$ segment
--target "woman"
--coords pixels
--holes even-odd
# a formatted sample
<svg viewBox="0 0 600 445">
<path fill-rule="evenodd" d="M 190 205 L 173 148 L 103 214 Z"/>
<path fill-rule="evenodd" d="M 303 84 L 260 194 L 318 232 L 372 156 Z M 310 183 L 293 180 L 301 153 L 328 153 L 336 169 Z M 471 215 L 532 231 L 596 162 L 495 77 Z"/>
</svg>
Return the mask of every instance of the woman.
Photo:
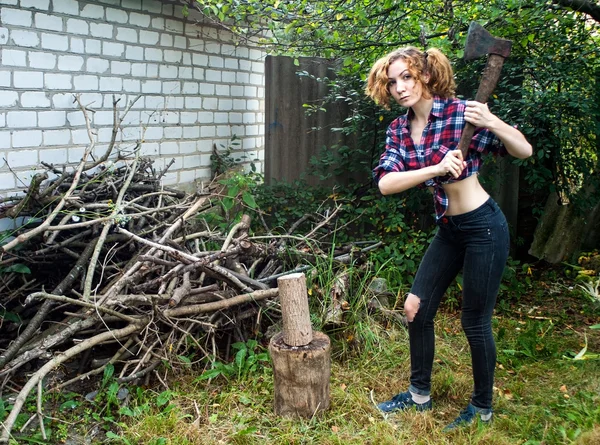
<svg viewBox="0 0 600 445">
<path fill-rule="evenodd" d="M 408 390 L 377 406 L 384 413 L 412 408 L 425 411 L 432 408 L 430 396 L 432 367 L 434 355 L 434 318 L 442 296 L 459 271 L 463 268 L 462 326 L 470 345 L 474 387 L 469 404 L 445 430 L 449 430 L 478 420 L 489 423 L 492 417 L 492 397 L 496 351 L 491 326 L 492 313 L 509 250 L 509 235 L 505 216 L 478 181 L 478 173 L 482 164 L 481 153 L 509 154 L 522 159 L 532 155 L 532 148 L 520 131 L 504 122 L 490 112 L 486 104 L 456 99 L 453 73 L 449 60 L 438 49 L 430 49 L 425 52 L 413 47 L 406 47 L 392 52 L 375 63 L 369 74 L 366 93 L 387 110 L 392 98 L 401 106 L 408 108 L 408 112 L 394 120 L 387 129 L 386 148 L 373 174 L 383 195 L 398 193 L 416 186 L 427 187 L 433 192 L 436 223 L 439 227 L 435 237 L 424 256 L 404 305 L 410 340 L 411 376 Z M 457 147 L 465 121 L 477 127 L 465 159 Z"/>
</svg>

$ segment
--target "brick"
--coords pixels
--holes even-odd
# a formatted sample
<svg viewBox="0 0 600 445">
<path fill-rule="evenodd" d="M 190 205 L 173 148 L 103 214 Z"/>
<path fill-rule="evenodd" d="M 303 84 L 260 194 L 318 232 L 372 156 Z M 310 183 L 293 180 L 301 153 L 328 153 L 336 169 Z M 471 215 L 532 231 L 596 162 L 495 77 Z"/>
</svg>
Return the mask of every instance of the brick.
<svg viewBox="0 0 600 445">
<path fill-rule="evenodd" d="M 70 18 L 66 22 L 66 26 L 67 32 L 71 34 L 88 35 L 89 33 L 89 26 L 87 22 L 83 20 Z"/>
<path fill-rule="evenodd" d="M 198 113 L 198 123 L 203 124 L 210 124 L 214 123 L 214 113 L 206 111 L 203 111 Z"/>
<path fill-rule="evenodd" d="M 42 128 L 64 127 L 67 121 L 67 114 L 63 111 L 40 111 L 38 114 L 38 126 Z"/>
<path fill-rule="evenodd" d="M 240 97 L 244 96 L 244 87 L 239 85 L 232 85 L 230 89 L 232 98 L 233 97 Z"/>
<path fill-rule="evenodd" d="M 10 87 L 11 85 L 11 72 L 9 71 L 0 71 L 0 87 Z"/>
<path fill-rule="evenodd" d="M 181 122 L 183 124 L 194 124 L 197 122 L 197 118 L 198 116 L 197 112 L 182 112 L 180 116 Z"/>
<path fill-rule="evenodd" d="M 0 173 L 0 189 L 4 190 L 8 190 L 16 187 L 16 184 L 15 179 L 13 173 Z M 0 137 L 0 148 L 1 146 L 1 135 Z"/>
<path fill-rule="evenodd" d="M 78 0 L 63 0 L 59 1 L 53 1 L 53 13 L 60 13 L 72 15 L 79 15 L 80 6 Z"/>
<path fill-rule="evenodd" d="M 43 32 L 41 41 L 42 43 L 42 48 L 60 51 L 67 51 L 69 46 L 68 36 L 60 35 L 44 33 Z"/>
<path fill-rule="evenodd" d="M 195 153 L 196 149 L 196 141 L 184 141 L 180 142 L 180 153 Z M 186 166 L 188 166 L 189 168 L 189 166 L 186 162 Z"/>
<path fill-rule="evenodd" d="M 150 45 L 154 45 L 158 43 L 160 35 L 157 32 L 153 31 L 140 30 L 139 39 L 140 43 L 143 44 Z"/>
<path fill-rule="evenodd" d="M 44 145 L 54 146 L 57 145 L 69 145 L 71 138 L 71 132 L 65 128 L 61 130 L 47 130 L 43 131 L 43 141 Z M 60 162 L 53 158 L 52 158 L 50 159 L 41 159 L 51 163 Z M 41 154 L 42 153 L 49 152 L 48 155 L 53 154 L 58 154 L 51 150 L 42 150 Z M 64 150 L 65 157 L 67 155 L 67 150 Z M 62 162 L 67 162 L 66 160 Z"/>
<path fill-rule="evenodd" d="M 235 83 L 236 81 L 236 73 L 229 71 L 224 71 L 222 74 L 222 82 L 227 83 Z"/>
<path fill-rule="evenodd" d="M 58 57 L 58 69 L 62 71 L 80 71 L 84 64 L 84 59 L 80 56 L 75 56 L 66 55 Z"/>
<path fill-rule="evenodd" d="M 256 85 L 262 85 L 264 84 L 263 77 L 262 75 L 256 74 L 251 74 L 250 77 L 250 83 Z"/>
<path fill-rule="evenodd" d="M 240 70 L 245 71 L 251 71 L 252 66 L 252 62 L 248 60 L 239 60 L 239 62 Z"/>
<path fill-rule="evenodd" d="M 168 97 L 167 102 L 168 108 L 177 110 L 178 112 L 183 109 L 184 109 L 185 99 L 183 96 L 172 96 Z"/>
<path fill-rule="evenodd" d="M 193 72 L 191 68 L 183 67 L 179 67 L 179 73 L 178 75 L 180 79 L 189 79 L 189 80 L 193 79 Z"/>
<path fill-rule="evenodd" d="M 182 58 L 182 62 L 181 63 L 188 66 L 192 64 L 192 57 L 190 53 L 188 52 L 183 52 Z"/>
<path fill-rule="evenodd" d="M 203 98 L 202 102 L 203 108 L 209 110 L 213 110 L 217 109 L 218 101 L 218 99 L 214 98 Z"/>
<path fill-rule="evenodd" d="M 246 124 L 252 124 L 256 123 L 256 117 L 255 113 L 244 113 L 243 116 L 243 123 Z"/>
<path fill-rule="evenodd" d="M 173 9 L 173 5 L 163 5 L 162 14 L 165 15 L 172 16 L 174 11 Z"/>
<path fill-rule="evenodd" d="M 233 124 L 238 124 L 242 123 L 242 113 L 232 112 L 229 113 L 228 121 Z"/>
<path fill-rule="evenodd" d="M 93 91 L 98 90 L 99 85 L 99 81 L 97 76 L 89 75 L 79 75 L 74 77 L 73 79 L 75 90 L 80 91 Z"/>
<path fill-rule="evenodd" d="M 67 149 L 43 149 L 39 151 L 40 162 L 44 162 L 61 165 L 68 163 L 68 153 Z M 48 144 L 51 145 L 63 145 L 61 144 Z M 46 139 L 46 135 L 44 133 L 44 140 Z"/>
<path fill-rule="evenodd" d="M 7 162 L 12 168 L 27 167 L 31 167 L 37 165 L 37 150 L 21 150 L 17 151 L 8 151 Z M 43 132 L 39 131 L 40 135 Z M 13 138 L 15 135 L 13 133 Z"/>
<path fill-rule="evenodd" d="M 185 108 L 188 109 L 201 109 L 202 107 L 202 99 L 199 97 L 186 97 L 185 100 Z"/>
<path fill-rule="evenodd" d="M 224 60 L 224 67 L 229 69 L 238 70 L 239 68 L 239 62 L 237 59 L 227 58 L 225 59 Z"/>
<path fill-rule="evenodd" d="M 192 60 L 194 65 L 199 66 L 208 66 L 208 56 L 203 54 L 193 54 Z"/>
<path fill-rule="evenodd" d="M 31 128 L 37 126 L 37 113 L 34 111 L 9 111 L 7 114 L 7 123 L 8 127 L 15 128 Z"/>
<path fill-rule="evenodd" d="M 160 30 L 164 30 L 165 28 L 164 18 L 153 18 L 151 22 L 151 24 L 152 28 Z"/>
<path fill-rule="evenodd" d="M 179 147 L 177 143 L 172 141 L 168 141 L 166 142 L 162 142 L 160 145 L 160 154 L 163 155 L 167 155 L 178 154 L 179 152 Z"/>
<path fill-rule="evenodd" d="M 150 80 L 146 81 L 143 81 L 141 87 L 142 87 L 142 91 L 143 93 L 152 94 L 160 94 L 162 91 L 162 85 L 160 81 L 156 80 Z"/>
<path fill-rule="evenodd" d="M 176 127 L 166 127 L 164 130 L 164 137 L 167 139 L 178 139 L 182 138 L 183 132 L 182 127 L 178 126 L 174 126 Z"/>
<path fill-rule="evenodd" d="M 73 111 L 75 112 L 70 112 L 66 114 L 67 121 L 70 127 L 75 127 L 84 126 L 85 124 L 85 118 L 82 112 L 80 111 Z"/>
<path fill-rule="evenodd" d="M 184 32 L 184 27 L 183 22 L 182 22 L 178 20 L 166 19 L 165 24 L 165 28 L 170 31 L 179 34 Z"/>
<path fill-rule="evenodd" d="M 90 32 L 93 37 L 112 39 L 113 35 L 113 31 L 114 27 L 110 24 L 96 23 L 90 23 Z"/>
<path fill-rule="evenodd" d="M 144 14 L 140 14 L 135 12 L 131 12 L 133 13 L 130 13 L 130 18 L 129 23 L 133 26 L 141 28 L 147 28 L 150 26 L 150 22 L 151 18 L 148 15 Z"/>
<path fill-rule="evenodd" d="M 140 63 L 133 63 L 131 69 L 131 75 L 134 76 L 141 77 L 145 77 L 146 75 L 146 64 Z"/>
<path fill-rule="evenodd" d="M 160 45 L 166 47 L 172 47 L 173 45 L 173 36 L 170 34 L 162 34 L 160 37 Z"/>
<path fill-rule="evenodd" d="M 71 53 L 80 54 L 84 54 L 85 52 L 85 44 L 83 39 L 79 38 L 73 38 L 73 36 L 70 40 L 70 51 Z"/>
<path fill-rule="evenodd" d="M 213 126 L 204 126 L 200 128 L 201 137 L 212 137 L 216 136 L 216 128 Z"/>
<path fill-rule="evenodd" d="M 203 80 L 205 79 L 204 70 L 205 69 L 199 68 L 194 68 L 193 74 L 193 78 L 196 80 Z"/>
<path fill-rule="evenodd" d="M 122 83 L 123 79 L 115 77 L 100 77 L 99 90 L 102 91 L 117 92 L 122 91 L 123 88 Z"/>
<path fill-rule="evenodd" d="M 205 43 L 203 40 L 191 38 L 189 40 L 189 45 L 188 49 L 191 51 L 200 52 L 204 51 L 204 47 Z"/>
<path fill-rule="evenodd" d="M 217 136 L 222 137 L 230 137 L 231 135 L 231 130 L 229 126 L 217 126 L 216 131 L 217 132 Z"/>
<path fill-rule="evenodd" d="M 34 26 L 39 29 L 61 32 L 63 31 L 63 21 L 62 17 L 55 16 L 42 13 L 36 13 L 34 16 Z"/>
<path fill-rule="evenodd" d="M 19 88 L 34 89 L 43 88 L 44 82 L 44 76 L 42 72 L 14 72 L 14 78 L 13 82 L 15 88 Z"/>
<path fill-rule="evenodd" d="M 85 152 L 85 147 L 69 147 L 68 154 L 69 162 L 78 162 L 82 159 Z M 86 131 L 82 130 L 77 132 L 86 138 L 82 141 L 76 142 L 74 135 L 73 136 L 73 144 L 89 144 L 89 138 Z"/>
<path fill-rule="evenodd" d="M 135 46 L 129 46 L 129 44 L 126 48 L 126 58 L 129 60 L 144 60 L 144 48 Z"/>
<path fill-rule="evenodd" d="M 221 46 L 219 43 L 213 42 L 206 42 L 205 45 L 205 52 L 213 54 L 221 54 Z"/>
<path fill-rule="evenodd" d="M 22 131 L 13 131 L 12 136 L 12 148 L 37 147 L 42 143 L 42 134 L 41 130 L 26 130 Z M 29 157 L 29 160 L 24 159 L 19 165 L 10 164 L 16 167 L 30 165 L 37 165 L 37 152 L 32 150 L 31 152 L 24 156 L 25 158 Z M 18 153 L 24 153 L 23 151 Z"/>
<path fill-rule="evenodd" d="M 0 20 L 3 25 L 13 25 L 23 27 L 31 27 L 32 23 L 32 18 L 33 14 L 29 11 L 22 10 L 9 8 L 0 8 Z"/>
<path fill-rule="evenodd" d="M 187 38 L 185 37 L 176 35 L 174 38 L 174 47 L 176 48 L 183 49 L 187 49 Z"/>
<path fill-rule="evenodd" d="M 210 70 L 207 69 L 205 73 L 206 80 L 209 81 L 221 82 L 222 78 L 222 71 Z"/>
<path fill-rule="evenodd" d="M 236 110 L 245 110 L 247 109 L 247 105 L 246 100 L 240 99 L 234 99 L 233 102 L 233 109 Z"/>
<path fill-rule="evenodd" d="M 52 104 L 54 109 L 73 109 L 77 107 L 76 101 L 75 103 L 73 93 L 59 93 L 57 94 L 53 94 L 51 98 Z"/>
<path fill-rule="evenodd" d="M 129 62 L 125 62 L 111 61 L 110 66 L 111 64 L 111 74 L 116 75 L 129 75 L 131 72 L 131 63 Z"/>
<path fill-rule="evenodd" d="M 245 84 L 249 83 L 250 79 L 250 75 L 248 73 L 238 72 L 236 75 L 236 79 L 237 83 L 241 84 Z"/>
<path fill-rule="evenodd" d="M 91 54 L 101 54 L 101 41 L 93 39 L 86 39 L 85 44 L 85 49 L 86 53 Z"/>
<path fill-rule="evenodd" d="M 25 47 L 37 47 L 40 42 L 38 35 L 34 32 L 22 30 L 13 30 L 10 35 L 13 42 L 16 46 Z"/>
<path fill-rule="evenodd" d="M 160 14 L 162 11 L 162 6 L 160 2 L 156 0 L 143 0 L 143 5 L 142 9 L 147 12 L 149 13 Z"/>
<path fill-rule="evenodd" d="M 4 149 L 11 148 L 11 132 L 9 131 L 0 131 L 0 149 Z"/>
<path fill-rule="evenodd" d="M 162 50 L 154 48 L 146 48 L 145 51 L 145 56 L 146 60 L 152 61 L 156 61 L 160 62 L 163 60 L 162 51 Z"/>
<path fill-rule="evenodd" d="M 181 83 L 177 81 L 178 82 L 163 82 L 163 93 L 168 95 L 181 94 Z"/>
<path fill-rule="evenodd" d="M 50 89 L 59 89 L 68 90 L 72 89 L 72 76 L 67 74 L 58 74 L 46 73 L 44 81 L 45 88 Z"/>
<path fill-rule="evenodd" d="M 179 181 L 177 172 L 168 171 L 162 178 L 162 184 L 166 186 L 178 184 Z"/>
<path fill-rule="evenodd" d="M 13 91 L 0 90 L 0 107 L 13 107 L 17 105 L 18 101 L 19 98 L 17 93 Z"/>
<path fill-rule="evenodd" d="M 137 43 L 138 41 L 137 31 L 135 29 L 127 28 L 123 28 L 119 27 L 121 28 L 117 28 L 117 32 L 116 39 L 122 41 L 124 41 L 130 43 Z"/>
<path fill-rule="evenodd" d="M 151 96 L 146 98 L 146 105 L 148 109 L 152 110 L 156 110 L 161 109 L 165 107 L 165 101 L 164 97 L 160 96 Z"/>
<path fill-rule="evenodd" d="M 1 48 L 2 65 L 9 66 L 17 66 L 26 67 L 26 52 L 24 51 Z"/>
<path fill-rule="evenodd" d="M 161 79 L 170 78 L 177 78 L 178 76 L 178 68 L 177 66 L 167 65 L 161 65 L 159 69 L 159 74 Z"/>
<path fill-rule="evenodd" d="M 104 19 L 105 13 L 105 9 L 103 6 L 94 4 L 85 4 L 79 14 L 82 17 L 93 19 Z"/>
<path fill-rule="evenodd" d="M 151 143 L 145 142 L 146 138 L 145 139 L 140 149 L 140 156 L 147 157 L 153 156 L 157 156 L 159 153 L 159 144 L 155 143 Z"/>
<path fill-rule="evenodd" d="M 0 5 L 7 5 L 16 6 L 18 4 L 18 0 L 0 0 Z"/>
<path fill-rule="evenodd" d="M 122 6 L 123 8 L 139 10 L 141 9 L 141 0 L 122 0 Z"/>
<path fill-rule="evenodd" d="M 214 123 L 217 124 L 221 124 L 228 123 L 228 113 L 214 113 Z"/>
<path fill-rule="evenodd" d="M 260 105 L 258 100 L 248 100 L 247 105 L 247 109 L 250 110 L 258 110 L 260 109 Z"/>
<path fill-rule="evenodd" d="M 230 99 L 219 99 L 218 102 L 218 109 L 221 110 L 232 110 L 233 108 L 233 101 Z"/>
<path fill-rule="evenodd" d="M 115 8 L 106 8 L 106 20 L 110 22 L 115 22 L 119 23 L 124 24 L 128 22 L 128 13 L 125 11 Z"/>
<path fill-rule="evenodd" d="M 123 82 L 123 90 L 127 92 L 134 93 L 140 93 L 141 91 L 141 83 L 139 80 L 129 79 L 124 79 Z"/>
<path fill-rule="evenodd" d="M 180 63 L 182 58 L 182 51 L 166 50 L 164 52 L 164 61 L 170 63 Z"/>
<path fill-rule="evenodd" d="M 162 140 L 164 131 L 163 127 L 152 126 L 148 126 L 150 127 L 147 127 L 144 136 L 145 140 Z"/>
<path fill-rule="evenodd" d="M 229 85 L 216 85 L 216 95 L 221 96 L 230 96 L 230 89 Z"/>
<path fill-rule="evenodd" d="M 200 130 L 198 126 L 193 126 L 191 127 L 184 127 L 183 130 L 183 137 L 186 139 L 198 139 L 200 136 Z"/>
<path fill-rule="evenodd" d="M 259 133 L 259 131 L 258 126 L 252 125 L 248 126 L 246 126 L 246 134 L 249 135 L 258 135 Z"/>
<path fill-rule="evenodd" d="M 182 90 L 183 95 L 184 94 L 198 94 L 199 90 L 199 88 L 198 83 L 186 82 L 184 82 Z"/>
<path fill-rule="evenodd" d="M 222 57 L 218 56 L 209 56 L 208 66 L 210 67 L 217 68 L 223 68 L 224 66 L 224 60 Z"/>
<path fill-rule="evenodd" d="M 0 127 L 6 127 L 6 112 L 0 112 Z"/>
<path fill-rule="evenodd" d="M 87 67 L 86 71 L 93 73 L 105 73 L 109 68 L 109 61 L 104 59 L 96 58 L 91 57 L 87 59 Z"/>
<path fill-rule="evenodd" d="M 170 124 L 177 125 L 179 124 L 179 113 L 177 112 L 162 112 L 161 115 L 163 122 L 168 125 Z"/>
<path fill-rule="evenodd" d="M 7 44 L 9 35 L 9 32 L 7 28 L 1 27 L 0 28 L 0 45 L 4 45 Z"/>
<path fill-rule="evenodd" d="M 125 46 L 124 45 L 120 43 L 108 42 L 103 42 L 103 55 L 108 56 L 117 57 L 121 57 L 123 54 L 125 50 Z"/>
</svg>

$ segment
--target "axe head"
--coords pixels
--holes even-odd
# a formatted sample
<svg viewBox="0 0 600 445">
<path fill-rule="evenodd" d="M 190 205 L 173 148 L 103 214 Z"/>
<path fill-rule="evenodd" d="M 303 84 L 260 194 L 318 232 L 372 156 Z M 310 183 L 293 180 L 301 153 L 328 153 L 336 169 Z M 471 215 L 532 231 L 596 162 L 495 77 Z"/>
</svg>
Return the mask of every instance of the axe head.
<svg viewBox="0 0 600 445">
<path fill-rule="evenodd" d="M 509 56 L 511 50 L 512 42 L 506 39 L 497 38 L 493 36 L 479 24 L 475 22 L 471 22 L 466 41 L 463 60 L 469 60 L 474 59 L 485 55 L 494 54 L 505 58 Z"/>
</svg>

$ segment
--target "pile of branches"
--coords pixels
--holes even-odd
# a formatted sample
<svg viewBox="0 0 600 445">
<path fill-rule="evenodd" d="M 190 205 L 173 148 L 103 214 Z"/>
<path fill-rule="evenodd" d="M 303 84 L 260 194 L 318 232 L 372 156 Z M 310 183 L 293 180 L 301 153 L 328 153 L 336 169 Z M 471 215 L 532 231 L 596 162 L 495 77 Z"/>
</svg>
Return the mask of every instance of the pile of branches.
<svg viewBox="0 0 600 445">
<path fill-rule="evenodd" d="M 0 442 L 8 442 L 16 419 L 31 391 L 37 388 L 39 424 L 44 435 L 41 390 L 57 390 L 103 373 L 107 366 L 117 366 L 117 382 L 142 382 L 152 376 L 161 381 L 161 363 L 183 364 L 182 357 L 194 356 L 197 362 L 219 356 L 219 340 L 245 341 L 244 321 L 254 330 L 265 324 L 266 312 L 271 324 L 278 316 L 276 278 L 284 274 L 305 270 L 297 261 L 289 263 L 289 243 L 296 224 L 285 237 L 249 237 L 250 217 L 245 215 L 225 233 L 209 227 L 202 215 L 220 211 L 220 201 L 226 194 L 224 182 L 216 179 L 194 193 L 186 193 L 161 186 L 161 178 L 167 170 L 155 171 L 152 161 L 139 157 L 139 143 L 128 150 L 115 150 L 117 132 L 133 101 L 120 117 L 114 100 L 114 138 L 100 159 L 93 159 L 95 139 L 89 116 L 93 111 L 76 98 L 87 123 L 90 142 L 79 164 L 71 169 L 44 164 L 43 172 L 34 177 L 24 196 L 3 200 L 0 209 L 0 219 L 14 224 L 0 242 L 0 329 L 0 391 L 17 394 L 12 409 L 3 426 Z M 296 252 L 302 254 L 303 241 L 314 239 L 333 222 L 336 209 L 323 216 L 308 215 L 302 222 L 311 221 L 312 230 L 300 239 Z M 72 373 L 43 384 L 44 378 L 64 364 L 76 364 Z M 340 250 L 338 260 L 348 259 L 349 253 Z"/>
</svg>

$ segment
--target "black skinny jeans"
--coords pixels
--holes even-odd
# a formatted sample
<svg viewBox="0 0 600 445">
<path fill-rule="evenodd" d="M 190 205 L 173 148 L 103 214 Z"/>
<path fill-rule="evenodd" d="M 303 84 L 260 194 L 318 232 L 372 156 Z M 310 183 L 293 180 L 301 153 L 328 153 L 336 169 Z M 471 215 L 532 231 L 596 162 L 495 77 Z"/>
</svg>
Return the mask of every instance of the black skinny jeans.
<svg viewBox="0 0 600 445">
<path fill-rule="evenodd" d="M 491 199 L 473 211 L 460 215 L 443 217 L 438 222 L 439 228 L 420 265 L 411 290 L 420 300 L 419 309 L 413 321 L 408 323 L 409 329 L 411 364 L 411 380 L 410 390 L 417 394 L 430 395 L 432 366 L 434 357 L 435 343 L 433 322 L 443 294 L 461 269 L 463 269 L 462 326 L 469 343 L 471 352 L 474 386 L 471 402 L 474 406 L 486 409 L 491 408 L 496 357 L 496 349 L 491 326 L 491 319 L 509 250 L 509 236 L 506 218 L 496 203 Z"/>
</svg>

